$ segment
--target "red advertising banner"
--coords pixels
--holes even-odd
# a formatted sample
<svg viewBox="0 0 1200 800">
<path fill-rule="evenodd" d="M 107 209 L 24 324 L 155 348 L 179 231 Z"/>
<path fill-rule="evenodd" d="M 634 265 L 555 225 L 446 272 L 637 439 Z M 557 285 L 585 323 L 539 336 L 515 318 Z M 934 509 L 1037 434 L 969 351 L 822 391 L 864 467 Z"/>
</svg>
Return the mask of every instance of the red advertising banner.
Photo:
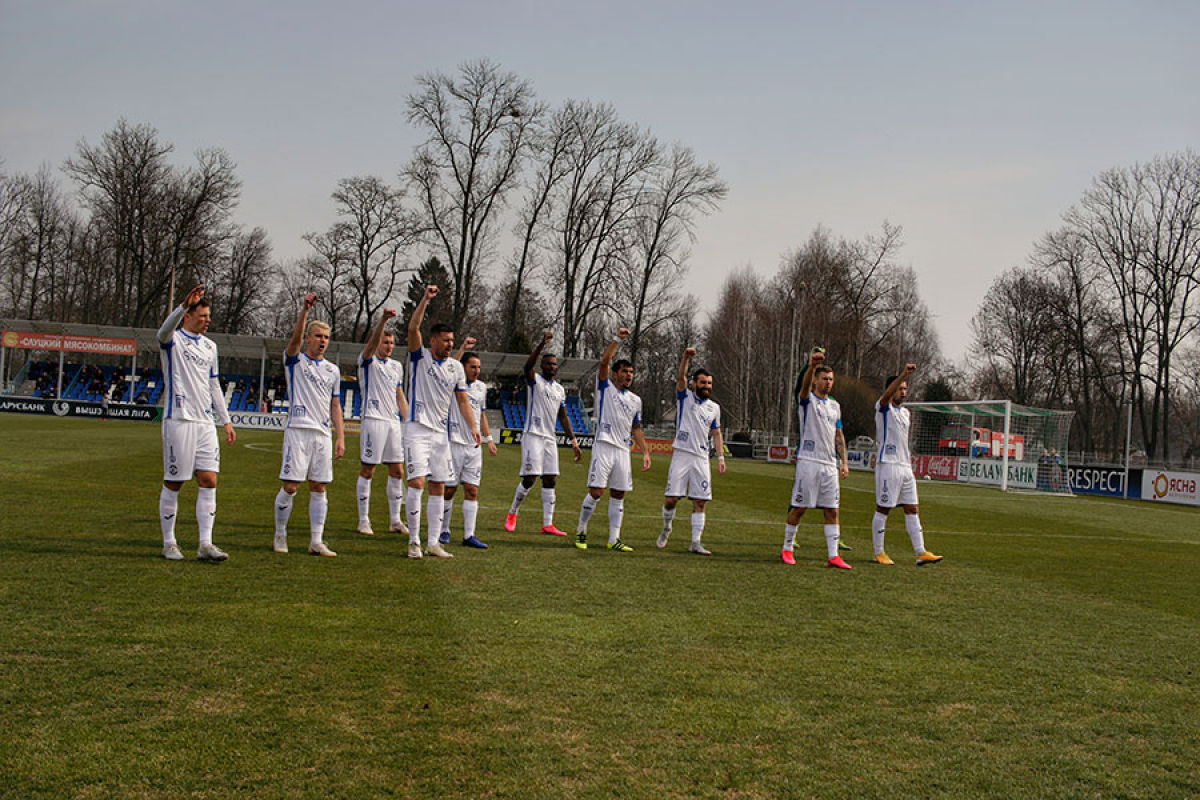
<svg viewBox="0 0 1200 800">
<path fill-rule="evenodd" d="M 5 347 L 39 350 L 59 350 L 77 352 L 131 356 L 136 354 L 136 340 L 63 334 L 48 334 L 23 331 L 5 330 L 0 337 L 0 342 Z"/>
<path fill-rule="evenodd" d="M 942 480 L 958 480 L 957 456 L 942 456 L 916 455 L 911 458 L 914 474 L 919 478 L 928 476 Z"/>
</svg>

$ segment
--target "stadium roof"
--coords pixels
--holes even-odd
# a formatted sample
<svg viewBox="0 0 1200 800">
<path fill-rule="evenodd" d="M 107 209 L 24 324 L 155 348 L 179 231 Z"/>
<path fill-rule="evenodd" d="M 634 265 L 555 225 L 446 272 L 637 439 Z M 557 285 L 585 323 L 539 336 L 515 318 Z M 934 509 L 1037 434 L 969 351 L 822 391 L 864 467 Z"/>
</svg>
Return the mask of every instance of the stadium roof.
<svg viewBox="0 0 1200 800">
<path fill-rule="evenodd" d="M 127 339 L 136 339 L 140 363 L 146 363 L 148 358 L 156 358 L 159 351 L 157 329 L 75 323 L 68 323 L 0 318 L 0 330 L 14 330 L 45 334 L 60 334 Z M 217 344 L 222 359 L 256 360 L 280 358 L 286 346 L 286 340 L 282 338 L 242 335 L 210 332 L 206 335 Z M 520 375 L 528 354 L 479 351 L 483 377 L 489 381 L 499 377 Z M 576 383 L 595 369 L 598 359 L 560 358 L 558 378 L 562 383 Z M 326 357 L 340 367 L 355 364 L 362 349 L 362 343 L 335 341 L 328 346 Z M 84 360 L 96 357 L 88 354 Z"/>
</svg>

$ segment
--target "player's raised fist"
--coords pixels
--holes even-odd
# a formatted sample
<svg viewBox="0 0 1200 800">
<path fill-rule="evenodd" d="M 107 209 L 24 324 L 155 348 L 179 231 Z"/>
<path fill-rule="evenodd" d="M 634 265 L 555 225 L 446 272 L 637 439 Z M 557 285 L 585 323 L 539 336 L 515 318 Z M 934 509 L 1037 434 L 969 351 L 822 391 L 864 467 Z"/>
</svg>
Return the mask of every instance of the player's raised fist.
<svg viewBox="0 0 1200 800">
<path fill-rule="evenodd" d="M 553 338 L 553 333 L 549 331 L 545 331 L 543 335 L 543 344 L 548 344 Z"/>
<path fill-rule="evenodd" d="M 428 285 L 425 291 L 425 295 L 426 299 L 431 299 L 437 296 L 439 290 L 436 285 Z"/>
<path fill-rule="evenodd" d="M 199 285 L 190 290 L 185 299 L 184 304 L 185 308 L 190 308 L 201 299 L 202 299 L 205 293 L 204 285 Z"/>
<path fill-rule="evenodd" d="M 385 307 L 383 310 L 382 315 L 385 320 L 390 319 L 396 317 L 398 313 L 396 309 L 392 307 Z"/>
<path fill-rule="evenodd" d="M 912 363 L 909 363 L 905 365 L 903 372 L 906 376 L 911 374 L 916 370 L 916 365 Z"/>
<path fill-rule="evenodd" d="M 689 359 L 697 355 L 697 349 L 693 347 L 687 347 L 684 354 Z"/>
<path fill-rule="evenodd" d="M 617 338 L 623 340 L 629 338 L 631 335 L 631 331 L 627 328 L 621 327 L 617 332 Z"/>
<path fill-rule="evenodd" d="M 317 302 L 318 298 L 318 294 L 315 292 L 308 292 L 304 298 L 304 306 L 306 310 L 311 310 Z"/>
<path fill-rule="evenodd" d="M 810 360 L 813 365 L 820 364 L 825 360 L 825 350 L 821 347 L 815 347 L 811 354 Z"/>
<path fill-rule="evenodd" d="M 468 336 L 464 341 L 463 347 L 469 350 L 474 347 L 477 343 L 477 339 L 472 336 Z"/>
</svg>

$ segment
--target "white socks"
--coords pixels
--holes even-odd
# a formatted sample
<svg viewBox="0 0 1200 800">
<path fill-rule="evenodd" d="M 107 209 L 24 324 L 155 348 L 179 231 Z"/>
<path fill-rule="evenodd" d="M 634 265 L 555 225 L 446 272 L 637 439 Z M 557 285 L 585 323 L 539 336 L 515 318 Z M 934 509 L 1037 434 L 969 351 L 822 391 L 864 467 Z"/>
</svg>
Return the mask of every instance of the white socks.
<svg viewBox="0 0 1200 800">
<path fill-rule="evenodd" d="M 324 527 L 328 509 L 328 499 L 325 492 L 310 492 L 309 505 L 310 527 L 311 536 L 310 541 L 311 545 L 316 545 L 322 543 Z"/>
<path fill-rule="evenodd" d="M 706 515 L 702 512 L 693 512 L 691 516 L 691 522 L 692 534 L 691 538 L 692 544 L 697 545 L 701 544 L 701 538 L 706 520 Z"/>
<path fill-rule="evenodd" d="M 840 535 L 840 526 L 837 524 L 824 524 L 824 533 L 827 544 L 828 559 L 832 559 L 838 556 L 838 542 Z"/>
<path fill-rule="evenodd" d="M 444 503 L 443 496 L 430 494 L 427 501 L 426 513 L 427 517 L 427 547 L 432 548 L 439 543 L 438 541 L 441 530 L 441 526 Z"/>
<path fill-rule="evenodd" d="M 669 533 L 671 530 L 676 511 L 674 507 L 669 509 L 664 506 L 662 509 L 663 529 L 664 532 Z"/>
<path fill-rule="evenodd" d="M 175 542 L 175 526 L 178 507 L 178 497 L 179 493 L 168 488 L 164 485 L 161 490 L 159 506 L 160 522 L 164 547 Z"/>
<path fill-rule="evenodd" d="M 873 546 L 875 555 L 878 555 L 884 552 L 884 544 L 887 515 L 876 511 L 873 517 L 871 526 Z"/>
<path fill-rule="evenodd" d="M 785 526 L 785 538 L 782 550 L 791 551 L 794 549 L 794 544 L 798 529 L 798 525 L 793 525 L 789 524 Z"/>
<path fill-rule="evenodd" d="M 623 518 L 623 498 L 619 499 L 610 496 L 608 509 L 609 523 L 609 534 L 608 541 L 609 545 L 613 545 L 618 541 Z"/>
<path fill-rule="evenodd" d="M 357 493 L 358 515 L 360 522 L 369 522 L 369 509 L 371 490 L 371 480 L 360 475 L 357 480 Z"/>
<path fill-rule="evenodd" d="M 216 507 L 216 487 L 213 488 L 198 488 L 196 504 L 196 513 L 199 531 L 199 546 L 212 545 L 212 536 Z"/>
<path fill-rule="evenodd" d="M 514 514 L 518 513 L 518 509 L 526 497 L 529 490 L 524 486 L 523 482 L 519 482 L 514 495 L 513 501 L 511 505 L 509 513 Z"/>
<path fill-rule="evenodd" d="M 442 523 L 440 527 L 442 533 L 449 535 L 451 528 L 451 519 L 454 506 L 454 498 L 446 499 L 443 497 L 443 506 Z"/>
<path fill-rule="evenodd" d="M 286 534 L 287 525 L 292 511 L 295 495 L 287 492 L 281 487 L 275 499 L 275 526 L 276 534 Z"/>
<path fill-rule="evenodd" d="M 407 499 L 406 497 L 409 532 L 409 538 L 410 544 L 419 544 L 420 540 L 421 510 L 421 503 L 422 489 L 409 486 L 407 490 Z"/>
<path fill-rule="evenodd" d="M 556 500 L 556 492 L 554 488 L 547 488 L 543 487 L 541 491 L 543 510 L 543 527 L 548 527 L 552 525 L 554 516 Z"/>
<path fill-rule="evenodd" d="M 387 486 L 386 490 L 388 499 L 390 524 L 393 528 L 402 521 L 402 512 L 406 485 L 402 478 L 387 477 Z"/>
<path fill-rule="evenodd" d="M 462 511 L 464 524 L 463 535 L 464 540 L 471 538 L 475 535 L 475 531 L 478 512 L 478 501 L 464 500 L 462 504 Z"/>
<path fill-rule="evenodd" d="M 589 493 L 587 493 L 582 501 L 577 531 L 582 532 L 586 531 L 589 521 L 595 510 L 598 500 Z"/>
<path fill-rule="evenodd" d="M 905 514 L 905 524 L 915 553 L 918 557 L 926 552 L 923 540 L 923 531 L 919 517 L 919 514 Z"/>
</svg>

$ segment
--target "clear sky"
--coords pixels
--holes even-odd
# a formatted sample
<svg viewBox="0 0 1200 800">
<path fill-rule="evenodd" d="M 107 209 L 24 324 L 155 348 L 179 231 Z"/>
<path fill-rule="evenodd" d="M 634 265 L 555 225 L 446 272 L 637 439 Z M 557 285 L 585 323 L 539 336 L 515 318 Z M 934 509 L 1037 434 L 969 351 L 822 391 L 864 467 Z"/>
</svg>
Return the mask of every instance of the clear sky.
<svg viewBox="0 0 1200 800">
<path fill-rule="evenodd" d="M 948 357 L 961 359 L 969 339 L 969 321 L 997 274 L 1026 260 L 1034 241 L 1050 230 L 1100 171 L 1200 145 L 1200 1 L 989 2 L 794 2 L 465 0 L 402 2 L 270 0 L 0 0 L 0 157 L 7 172 L 33 172 L 41 163 L 61 164 L 82 138 L 94 143 L 121 118 L 154 126 L 186 165 L 197 148 L 221 146 L 235 158 L 244 187 L 238 222 L 267 229 L 279 258 L 306 255 L 303 232 L 326 229 L 335 217 L 330 194 L 339 178 L 371 174 L 393 181 L 420 137 L 404 120 L 403 100 L 421 71 L 452 72 L 464 61 L 487 57 L 530 81 L 541 99 L 555 105 L 571 97 L 612 103 L 622 118 L 648 128 L 662 140 L 682 142 L 719 167 L 731 190 L 720 212 L 699 222 L 691 263 L 694 292 L 709 310 L 726 272 L 748 265 L 765 277 L 820 224 L 849 239 L 877 231 L 885 219 L 904 227 L 903 262 L 914 267 Z"/>
</svg>

